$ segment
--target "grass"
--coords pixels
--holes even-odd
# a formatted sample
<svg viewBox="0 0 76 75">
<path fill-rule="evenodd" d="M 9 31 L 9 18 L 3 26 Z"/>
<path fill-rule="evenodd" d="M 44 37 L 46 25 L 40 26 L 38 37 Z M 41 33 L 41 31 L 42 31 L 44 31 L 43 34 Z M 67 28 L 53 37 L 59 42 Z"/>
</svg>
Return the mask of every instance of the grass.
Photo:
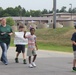
<svg viewBox="0 0 76 75">
<path fill-rule="evenodd" d="M 71 37 L 75 30 L 73 29 L 75 28 L 68 27 L 63 27 L 65 28 L 50 29 L 40 29 L 36 30 L 37 42 L 39 49 L 48 50 L 59 51 L 68 52 L 72 52 L 71 41 L 71 39 L 70 41 Z M 12 37 L 11 46 L 15 46 L 13 44 L 13 39 Z"/>
<path fill-rule="evenodd" d="M 48 50 L 61 51 L 68 52 L 72 52 L 71 39 L 71 37 L 75 30 L 73 29 L 75 28 L 68 27 L 63 27 L 65 28 L 50 29 L 40 29 L 36 31 L 36 33 L 38 41 L 38 47 L 41 49 Z"/>
<path fill-rule="evenodd" d="M 38 45 L 39 49 L 46 50 L 55 51 L 68 52 L 72 52 L 72 47 L 70 46 L 63 46 L 57 45 L 53 45 L 49 43 L 44 43 L 38 42 Z"/>
<path fill-rule="evenodd" d="M 36 34 L 38 38 L 38 40 L 39 42 L 50 43 L 64 46 L 69 45 L 70 47 L 71 43 L 70 40 L 73 32 L 75 32 L 73 30 L 75 29 L 69 28 L 65 27 L 67 28 L 62 28 L 61 30 L 61 28 L 53 30 L 54 29 L 45 29 L 37 30 Z"/>
</svg>

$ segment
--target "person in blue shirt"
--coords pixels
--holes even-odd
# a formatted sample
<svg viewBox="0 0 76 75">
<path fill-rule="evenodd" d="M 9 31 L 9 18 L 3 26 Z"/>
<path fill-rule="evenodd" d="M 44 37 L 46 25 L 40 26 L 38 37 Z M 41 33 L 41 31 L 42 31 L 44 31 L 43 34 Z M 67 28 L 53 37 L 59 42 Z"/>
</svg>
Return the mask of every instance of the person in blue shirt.
<svg viewBox="0 0 76 75">
<path fill-rule="evenodd" d="M 71 39 L 72 40 L 72 44 L 74 56 L 73 64 L 73 68 L 72 68 L 75 72 L 76 70 L 76 32 L 74 32 Z M 75 28 L 76 30 L 76 26 L 74 26 Z"/>
</svg>

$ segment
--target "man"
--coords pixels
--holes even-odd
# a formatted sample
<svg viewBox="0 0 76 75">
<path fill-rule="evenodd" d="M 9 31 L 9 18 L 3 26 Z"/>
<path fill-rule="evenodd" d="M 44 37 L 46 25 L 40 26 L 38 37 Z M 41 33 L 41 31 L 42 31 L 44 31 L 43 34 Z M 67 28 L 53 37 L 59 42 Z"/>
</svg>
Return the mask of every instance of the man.
<svg viewBox="0 0 76 75">
<path fill-rule="evenodd" d="M 7 55 L 7 51 L 10 44 L 10 36 L 13 34 L 12 31 L 11 27 L 8 25 L 6 25 L 6 19 L 4 17 L 1 22 L 0 29 L 0 45 L 2 49 L 1 61 L 6 65 L 8 65 Z"/>
<path fill-rule="evenodd" d="M 72 41 L 72 45 L 74 54 L 73 67 L 72 69 L 75 71 L 76 71 L 76 32 L 74 32 L 71 39 Z M 75 28 L 76 30 L 76 26 L 74 26 Z"/>
</svg>

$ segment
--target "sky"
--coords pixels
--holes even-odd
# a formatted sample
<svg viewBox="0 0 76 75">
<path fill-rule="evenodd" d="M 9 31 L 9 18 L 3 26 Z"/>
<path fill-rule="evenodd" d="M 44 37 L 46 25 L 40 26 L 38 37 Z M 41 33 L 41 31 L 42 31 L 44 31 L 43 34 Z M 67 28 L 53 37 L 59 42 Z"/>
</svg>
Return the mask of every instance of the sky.
<svg viewBox="0 0 76 75">
<path fill-rule="evenodd" d="M 53 6 L 53 0 L 0 0 L 0 8 L 1 6 L 4 10 L 5 9 L 9 7 L 15 7 L 19 5 L 21 5 L 21 7 L 23 7 L 27 10 L 31 10 L 29 9 L 36 10 L 44 10 L 42 9 L 52 10 Z M 71 7 L 69 4 L 71 3 L 73 8 L 76 7 L 76 0 L 57 0 L 57 9 L 61 9 L 62 6 L 66 6 L 67 8 L 67 9 Z"/>
</svg>

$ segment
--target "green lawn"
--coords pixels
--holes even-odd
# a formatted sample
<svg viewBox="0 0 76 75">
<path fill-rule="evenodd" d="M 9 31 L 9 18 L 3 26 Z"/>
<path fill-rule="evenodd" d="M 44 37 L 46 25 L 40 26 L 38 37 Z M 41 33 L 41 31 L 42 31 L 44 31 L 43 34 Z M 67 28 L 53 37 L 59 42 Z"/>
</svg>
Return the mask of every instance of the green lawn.
<svg viewBox="0 0 76 75">
<path fill-rule="evenodd" d="M 68 52 L 72 52 L 72 47 L 70 46 L 65 46 L 53 45 L 49 43 L 47 44 L 46 42 L 45 44 L 40 42 L 38 42 L 38 45 L 39 49 L 45 50 L 49 50 L 52 51 L 50 50 L 55 51 Z"/>
<path fill-rule="evenodd" d="M 66 27 L 64 28 L 50 29 L 40 29 L 36 30 L 37 42 L 39 49 L 46 50 L 60 51 L 68 52 L 72 52 L 71 41 L 72 40 L 70 40 L 72 35 L 75 31 L 74 28 Z M 12 39 L 11 46 L 15 46 L 13 44 L 13 37 Z"/>
</svg>

